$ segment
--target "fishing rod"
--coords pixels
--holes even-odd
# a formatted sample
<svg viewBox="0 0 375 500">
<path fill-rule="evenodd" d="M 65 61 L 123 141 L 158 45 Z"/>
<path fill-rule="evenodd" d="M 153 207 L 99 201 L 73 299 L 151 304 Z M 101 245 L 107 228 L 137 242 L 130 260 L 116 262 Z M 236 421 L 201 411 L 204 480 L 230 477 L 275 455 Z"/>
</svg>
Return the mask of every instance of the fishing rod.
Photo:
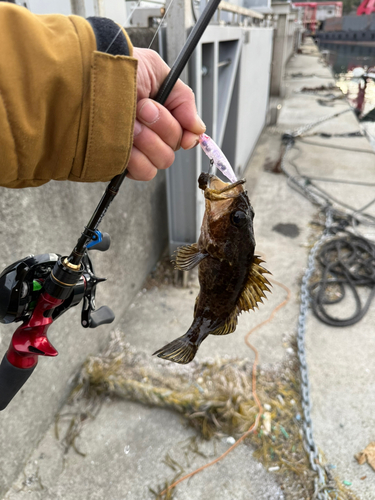
<svg viewBox="0 0 375 500">
<path fill-rule="evenodd" d="M 92 216 L 69 256 L 63 256 L 48 253 L 36 256 L 30 255 L 8 266 L 0 275 L 0 322 L 6 324 L 23 321 L 14 333 L 8 349 L 0 365 L 0 411 L 5 409 L 9 403 L 29 378 L 37 365 L 39 356 L 56 356 L 58 352 L 46 337 L 51 324 L 69 309 L 83 301 L 81 323 L 84 328 L 95 328 L 101 325 L 113 323 L 115 316 L 113 312 L 107 305 L 96 309 L 95 296 L 97 284 L 106 280 L 95 276 L 93 265 L 89 254 L 92 250 L 107 251 L 110 245 L 110 236 L 106 233 L 101 233 L 98 228 L 111 203 L 118 193 L 127 173 L 127 168 L 123 173 L 114 177 L 110 182 Z M 154 100 L 163 105 L 181 74 L 218 6 L 221 0 L 209 0 L 202 14 L 188 36 L 187 40 Z"/>
</svg>

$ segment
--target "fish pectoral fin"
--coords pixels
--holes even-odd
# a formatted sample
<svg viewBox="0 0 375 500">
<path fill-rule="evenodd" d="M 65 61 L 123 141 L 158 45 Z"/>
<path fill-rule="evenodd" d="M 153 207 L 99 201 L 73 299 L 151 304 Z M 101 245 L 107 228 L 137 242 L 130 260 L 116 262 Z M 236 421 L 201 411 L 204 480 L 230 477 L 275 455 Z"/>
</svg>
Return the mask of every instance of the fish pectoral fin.
<svg viewBox="0 0 375 500">
<path fill-rule="evenodd" d="M 215 335 L 226 335 L 232 333 L 236 330 L 238 320 L 237 322 L 238 311 L 235 308 L 235 310 L 229 317 L 226 321 L 224 325 L 218 328 L 213 331 L 210 331 L 210 334 Z"/>
<path fill-rule="evenodd" d="M 196 244 L 188 245 L 180 247 L 176 250 L 175 261 L 175 269 L 185 271 L 190 270 L 197 266 L 202 260 L 209 255 L 206 253 L 201 253 L 198 249 L 197 243 Z"/>
<path fill-rule="evenodd" d="M 184 336 L 180 337 L 153 353 L 153 355 L 157 355 L 160 359 L 161 358 L 181 364 L 186 364 L 193 360 L 198 349 L 199 345 L 193 344 L 189 341 L 185 334 Z"/>
<path fill-rule="evenodd" d="M 271 284 L 263 274 L 271 274 L 267 270 L 260 265 L 263 261 L 258 256 L 254 256 L 253 260 L 247 281 L 237 304 L 238 312 L 252 310 L 258 307 L 258 302 L 263 302 L 262 298 L 266 298 L 264 291 L 272 292 L 268 286 L 272 286 Z"/>
</svg>

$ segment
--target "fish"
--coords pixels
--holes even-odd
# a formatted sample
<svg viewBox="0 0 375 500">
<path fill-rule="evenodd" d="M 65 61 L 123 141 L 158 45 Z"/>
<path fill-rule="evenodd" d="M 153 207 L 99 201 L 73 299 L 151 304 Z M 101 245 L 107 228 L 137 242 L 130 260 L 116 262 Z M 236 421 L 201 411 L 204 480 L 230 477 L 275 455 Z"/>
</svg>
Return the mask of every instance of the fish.
<svg viewBox="0 0 375 500">
<path fill-rule="evenodd" d="M 228 335 L 236 330 L 239 314 L 245 311 L 254 310 L 270 290 L 271 284 L 264 275 L 270 273 L 262 266 L 263 260 L 255 253 L 255 242 L 253 224 L 254 212 L 244 187 L 245 180 L 239 180 L 233 183 L 224 182 L 215 175 L 202 172 L 198 180 L 199 188 L 204 191 L 205 209 L 198 243 L 178 247 L 175 257 L 175 268 L 186 272 L 198 266 L 198 276 L 200 288 L 195 304 L 193 321 L 189 329 L 185 334 L 153 353 L 161 358 L 182 364 L 187 364 L 193 360 L 201 343 L 210 335 Z"/>
</svg>

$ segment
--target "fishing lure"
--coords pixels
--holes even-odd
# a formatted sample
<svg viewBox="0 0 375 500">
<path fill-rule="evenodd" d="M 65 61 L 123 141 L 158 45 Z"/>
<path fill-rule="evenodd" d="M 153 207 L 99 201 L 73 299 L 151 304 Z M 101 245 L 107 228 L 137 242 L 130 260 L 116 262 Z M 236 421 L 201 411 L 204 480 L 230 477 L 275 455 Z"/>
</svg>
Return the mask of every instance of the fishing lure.
<svg viewBox="0 0 375 500">
<path fill-rule="evenodd" d="M 226 177 L 233 183 L 237 181 L 237 178 L 228 160 L 224 154 L 218 146 L 213 140 L 213 139 L 206 134 L 202 133 L 199 137 L 199 142 L 205 154 L 209 157 L 212 162 L 223 174 Z"/>
</svg>

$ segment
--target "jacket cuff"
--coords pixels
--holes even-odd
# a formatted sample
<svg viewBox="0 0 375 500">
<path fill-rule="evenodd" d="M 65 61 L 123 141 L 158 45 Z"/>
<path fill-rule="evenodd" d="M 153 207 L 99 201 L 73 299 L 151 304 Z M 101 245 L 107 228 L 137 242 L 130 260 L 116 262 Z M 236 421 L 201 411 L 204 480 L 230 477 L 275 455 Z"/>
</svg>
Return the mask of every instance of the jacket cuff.
<svg viewBox="0 0 375 500">
<path fill-rule="evenodd" d="M 73 166 L 68 180 L 89 182 L 106 181 L 123 172 L 129 160 L 133 141 L 133 132 L 136 108 L 136 78 L 137 60 L 129 57 L 121 56 L 113 56 L 100 52 L 95 51 L 92 56 L 91 73 L 89 124 L 86 152 L 83 167 L 81 162 Z"/>
<path fill-rule="evenodd" d="M 87 20 L 90 24 L 94 32 L 98 51 L 114 55 L 132 56 L 132 45 L 128 36 L 123 28 L 110 19 L 99 17 L 88 17 Z"/>
<path fill-rule="evenodd" d="M 129 160 L 133 142 L 133 132 L 136 108 L 136 82 L 137 60 L 131 56 L 121 55 L 113 55 L 98 50 L 91 53 L 90 68 L 90 92 L 83 96 L 83 107 L 82 120 L 77 143 L 77 153 L 68 178 L 69 180 L 86 182 L 109 181 L 115 176 L 122 173 L 126 167 Z M 108 39 L 104 35 L 97 40 L 97 48 L 108 47 L 118 32 L 119 34 L 109 50 L 128 51 L 132 55 L 132 44 L 122 28 L 120 34 L 118 25 L 110 21 L 112 25 Z M 96 25 L 105 26 L 99 21 Z"/>
</svg>

